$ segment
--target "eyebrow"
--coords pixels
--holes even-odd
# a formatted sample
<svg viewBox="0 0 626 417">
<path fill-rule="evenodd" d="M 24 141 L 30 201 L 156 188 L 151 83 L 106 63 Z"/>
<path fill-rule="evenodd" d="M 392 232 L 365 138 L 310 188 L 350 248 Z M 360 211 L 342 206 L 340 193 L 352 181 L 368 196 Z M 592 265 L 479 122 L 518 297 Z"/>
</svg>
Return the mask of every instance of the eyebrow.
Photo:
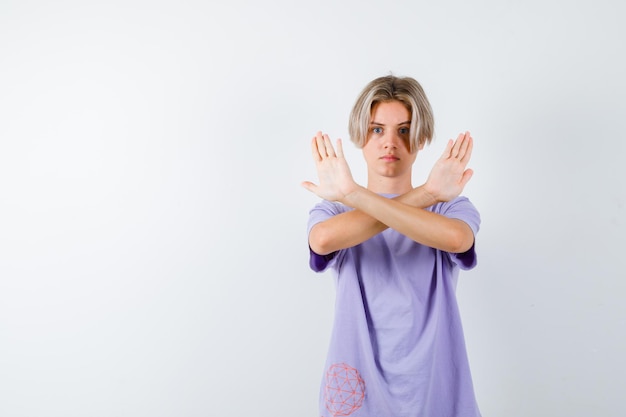
<svg viewBox="0 0 626 417">
<path fill-rule="evenodd" d="M 373 125 L 384 126 L 384 124 L 378 122 L 372 121 L 371 120 L 370 125 Z M 407 124 L 411 125 L 411 121 L 409 120 L 410 121 L 406 121 L 399 124 L 397 125 L 399 126 Z"/>
</svg>

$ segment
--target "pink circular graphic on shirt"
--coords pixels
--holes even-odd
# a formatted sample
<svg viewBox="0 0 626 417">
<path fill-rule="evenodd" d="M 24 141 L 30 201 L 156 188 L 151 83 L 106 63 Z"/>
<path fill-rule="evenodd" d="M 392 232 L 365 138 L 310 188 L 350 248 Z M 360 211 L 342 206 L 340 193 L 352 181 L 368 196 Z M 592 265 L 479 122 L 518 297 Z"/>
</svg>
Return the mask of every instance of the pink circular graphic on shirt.
<svg viewBox="0 0 626 417">
<path fill-rule="evenodd" d="M 341 416 L 349 416 L 361 407 L 365 396 L 365 383 L 357 369 L 351 367 L 343 363 L 331 365 L 326 374 L 325 399 L 327 409 L 334 417 Z"/>
</svg>

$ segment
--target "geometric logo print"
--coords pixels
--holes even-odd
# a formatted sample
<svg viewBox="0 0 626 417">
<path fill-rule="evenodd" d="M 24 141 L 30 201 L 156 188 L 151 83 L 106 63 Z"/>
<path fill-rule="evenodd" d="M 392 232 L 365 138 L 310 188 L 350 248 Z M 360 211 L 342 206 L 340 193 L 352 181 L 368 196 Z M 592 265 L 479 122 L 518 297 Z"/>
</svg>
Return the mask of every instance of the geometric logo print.
<svg viewBox="0 0 626 417">
<path fill-rule="evenodd" d="M 334 417 L 343 416 L 348 416 L 360 408 L 363 402 L 365 394 L 365 383 L 356 369 L 349 366 L 344 363 L 331 365 L 326 374 L 325 399 L 326 407 Z"/>
</svg>

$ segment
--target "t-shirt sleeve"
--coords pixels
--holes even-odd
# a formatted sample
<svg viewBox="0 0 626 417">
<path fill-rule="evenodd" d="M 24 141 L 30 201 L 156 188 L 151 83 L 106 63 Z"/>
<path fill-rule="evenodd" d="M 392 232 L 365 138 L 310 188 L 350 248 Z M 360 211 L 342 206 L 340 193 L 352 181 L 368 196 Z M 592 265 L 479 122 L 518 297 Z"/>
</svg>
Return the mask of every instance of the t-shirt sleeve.
<svg viewBox="0 0 626 417">
<path fill-rule="evenodd" d="M 310 233 L 313 226 L 333 216 L 342 212 L 342 211 L 337 203 L 333 203 L 326 201 L 317 204 L 309 213 L 309 218 L 307 228 L 307 238 Z M 309 252 L 310 256 L 309 261 L 309 266 L 313 271 L 318 272 L 324 271 L 336 261 L 338 256 L 341 251 L 335 252 L 325 255 L 321 255 L 314 252 L 309 245 Z"/>
<path fill-rule="evenodd" d="M 467 197 L 459 197 L 449 202 L 441 204 L 440 213 L 449 218 L 459 219 L 469 225 L 474 235 L 474 242 L 471 248 L 465 252 L 461 253 L 449 253 L 450 259 L 462 269 L 467 270 L 474 268 L 477 264 L 476 245 L 476 237 L 480 227 L 481 220 L 480 215 L 475 207 Z"/>
</svg>

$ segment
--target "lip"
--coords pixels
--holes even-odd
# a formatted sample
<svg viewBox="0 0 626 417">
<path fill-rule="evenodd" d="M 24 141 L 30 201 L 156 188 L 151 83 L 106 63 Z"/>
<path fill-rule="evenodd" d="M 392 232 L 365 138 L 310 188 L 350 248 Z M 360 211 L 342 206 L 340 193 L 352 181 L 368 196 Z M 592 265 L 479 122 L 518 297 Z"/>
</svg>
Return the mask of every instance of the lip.
<svg viewBox="0 0 626 417">
<path fill-rule="evenodd" d="M 380 158 L 380 159 L 386 162 L 394 162 L 399 160 L 399 158 L 393 155 L 385 155 Z"/>
</svg>

